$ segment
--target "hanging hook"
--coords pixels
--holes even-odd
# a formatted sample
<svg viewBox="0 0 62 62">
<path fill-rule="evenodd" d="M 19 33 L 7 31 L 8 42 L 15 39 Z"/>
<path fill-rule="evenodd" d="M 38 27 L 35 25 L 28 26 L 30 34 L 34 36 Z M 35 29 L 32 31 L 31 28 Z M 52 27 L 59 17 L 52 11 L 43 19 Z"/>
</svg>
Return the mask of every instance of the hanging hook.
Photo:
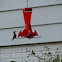
<svg viewBox="0 0 62 62">
<path fill-rule="evenodd" d="M 28 7 L 28 0 L 27 1 L 27 9 Z"/>
</svg>

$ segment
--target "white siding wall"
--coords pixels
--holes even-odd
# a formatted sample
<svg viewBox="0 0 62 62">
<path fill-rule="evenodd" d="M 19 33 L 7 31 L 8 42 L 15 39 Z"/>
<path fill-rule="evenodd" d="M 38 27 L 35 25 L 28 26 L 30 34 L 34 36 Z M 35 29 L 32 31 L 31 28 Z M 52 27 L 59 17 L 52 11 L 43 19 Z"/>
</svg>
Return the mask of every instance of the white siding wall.
<svg viewBox="0 0 62 62">
<path fill-rule="evenodd" d="M 14 39 L 12 42 L 13 32 L 14 31 L 18 31 L 15 33 L 19 34 L 18 33 L 20 30 L 20 28 L 16 29 L 10 29 L 4 30 L 0 30 L 0 46 L 11 45 L 25 44 L 36 43 L 40 43 L 51 42 L 62 41 L 62 24 L 53 24 L 55 25 L 50 25 L 40 26 L 32 27 L 33 31 L 36 30 L 39 36 L 42 36 L 40 38 L 36 38 L 30 39 L 26 38 L 18 39 Z M 22 28 L 21 30 L 23 30 Z"/>
<path fill-rule="evenodd" d="M 55 23 L 62 22 L 62 5 L 58 5 L 56 6 L 42 7 L 37 8 L 33 8 L 32 15 L 32 20 L 31 25 L 35 25 L 44 24 Z M 0 12 L 0 28 L 4 28 L 15 27 L 24 26 L 24 22 L 23 11 L 22 10 L 18 10 L 16 11 L 12 11 L 4 12 Z"/>
<path fill-rule="evenodd" d="M 35 39 L 26 39 L 28 38 L 22 39 L 16 39 L 13 41 L 12 42 L 13 31 L 17 31 L 17 35 L 18 33 L 20 30 L 20 29 L 22 30 L 25 28 L 16 28 L 12 29 L 0 30 L 0 35 L 1 33 L 0 38 L 1 38 L 0 41 L 0 46 L 8 45 L 23 44 L 36 43 L 51 42 L 58 41 L 62 41 L 62 28 L 61 30 L 62 26 L 62 23 L 61 25 L 62 21 L 62 5 L 59 5 L 55 6 L 51 6 L 45 7 L 33 8 L 32 20 L 31 25 L 40 25 L 41 23 L 41 26 L 36 26 L 31 28 L 34 30 L 35 29 L 40 37 L 41 35 L 42 37 L 38 39 L 33 38 Z M 23 14 L 22 10 L 18 10 L 16 11 L 12 11 L 4 12 L 0 13 L 0 23 L 1 21 L 0 25 L 0 29 L 5 28 L 15 27 L 24 26 L 24 21 Z M 46 24 L 48 25 L 45 25 Z"/>
<path fill-rule="evenodd" d="M 26 62 L 26 60 L 29 62 L 38 62 L 38 59 L 35 56 L 32 55 L 29 55 L 28 61 L 27 59 L 28 54 L 31 54 L 31 52 L 27 52 L 27 50 L 29 51 L 29 50 L 32 51 L 33 50 L 35 51 L 36 55 L 38 55 L 41 56 L 41 52 L 40 51 L 43 51 L 45 46 L 48 46 L 48 48 L 50 48 L 50 51 L 53 52 L 54 55 L 57 48 L 59 48 L 59 51 L 61 51 L 60 55 L 62 53 L 62 43 L 49 43 L 49 44 L 34 44 L 34 45 L 22 45 L 22 46 L 2 47 L 0 48 L 0 62 L 9 62 L 13 60 L 17 62 Z M 28 49 L 26 50 L 26 49 Z"/>
<path fill-rule="evenodd" d="M 17 9 L 24 8 L 27 6 L 27 1 L 25 0 L 0 0 L 0 11 L 9 10 Z"/>
<path fill-rule="evenodd" d="M 27 0 L 0 0 L 0 11 L 9 10 L 18 9 L 27 7 Z M 31 7 L 43 6 L 50 5 L 58 4 L 62 4 L 62 0 L 33 0 L 35 1 L 31 0 L 28 0 L 28 6 Z"/>
<path fill-rule="evenodd" d="M 62 41 L 62 0 L 29 0 L 28 3 L 29 7 L 32 7 L 33 8 L 32 15 L 32 20 L 31 25 L 39 25 L 37 26 L 32 27 L 32 28 L 34 32 L 34 28 L 36 30 L 39 36 L 43 36 L 40 38 L 36 38 L 30 39 L 26 38 L 22 39 L 14 39 L 16 40 L 12 41 L 13 34 L 13 31 L 17 31 L 16 33 L 18 34 L 19 31 L 24 29 L 24 27 L 22 28 L 4 29 L 2 28 L 6 28 L 19 27 L 24 26 L 24 21 L 22 8 L 28 7 L 27 6 L 27 0 L 0 0 L 0 46 L 16 45 L 21 45 L 23 46 L 20 46 L 0 47 L 0 62 L 11 62 L 9 61 L 14 60 L 18 62 L 24 62 L 27 60 L 27 56 L 29 52 L 27 54 L 26 49 L 27 48 L 29 50 L 33 50 L 39 55 L 40 50 L 43 50 L 46 45 L 50 48 L 51 48 L 50 50 L 54 52 L 55 49 L 56 51 L 56 48 L 60 48 L 58 49 L 61 50 L 62 53 L 62 43 L 58 42 L 58 41 Z M 27 62 L 38 62 L 37 58 L 33 56 L 30 56 L 29 61 Z M 48 42 L 57 42 L 59 43 L 47 43 Z M 44 43 L 46 44 L 34 44 L 35 43 Z M 31 44 L 33 45 L 23 45 L 21 44 Z M 18 10 L 13 10 L 16 9 Z M 42 26 L 39 26 L 40 25 Z M 24 60 L 25 58 L 25 61 Z"/>
</svg>

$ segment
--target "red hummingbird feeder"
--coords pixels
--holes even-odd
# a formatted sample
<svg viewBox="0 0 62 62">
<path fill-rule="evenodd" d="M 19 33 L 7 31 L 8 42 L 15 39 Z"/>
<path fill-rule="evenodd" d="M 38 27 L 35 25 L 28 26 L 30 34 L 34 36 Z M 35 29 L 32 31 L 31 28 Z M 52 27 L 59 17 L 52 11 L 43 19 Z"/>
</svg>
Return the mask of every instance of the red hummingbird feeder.
<svg viewBox="0 0 62 62">
<path fill-rule="evenodd" d="M 33 38 L 33 36 L 38 36 L 37 31 L 36 33 L 36 29 L 33 33 L 31 26 L 31 22 L 32 12 L 32 8 L 28 8 L 28 0 L 27 1 L 27 8 L 23 8 L 23 12 L 25 24 L 25 27 L 23 31 L 20 30 L 19 35 L 18 33 L 18 37 L 22 36 L 20 37 L 26 37 L 30 39 L 31 38 Z"/>
</svg>

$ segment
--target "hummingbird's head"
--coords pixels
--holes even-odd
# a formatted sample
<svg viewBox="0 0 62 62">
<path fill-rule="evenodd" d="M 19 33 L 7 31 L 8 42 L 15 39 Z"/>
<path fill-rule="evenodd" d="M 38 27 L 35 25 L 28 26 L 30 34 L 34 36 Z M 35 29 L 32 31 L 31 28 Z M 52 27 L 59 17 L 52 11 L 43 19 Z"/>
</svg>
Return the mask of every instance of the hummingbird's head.
<svg viewBox="0 0 62 62">
<path fill-rule="evenodd" d="M 15 33 L 16 32 L 18 31 L 13 31 L 14 35 Z"/>
</svg>

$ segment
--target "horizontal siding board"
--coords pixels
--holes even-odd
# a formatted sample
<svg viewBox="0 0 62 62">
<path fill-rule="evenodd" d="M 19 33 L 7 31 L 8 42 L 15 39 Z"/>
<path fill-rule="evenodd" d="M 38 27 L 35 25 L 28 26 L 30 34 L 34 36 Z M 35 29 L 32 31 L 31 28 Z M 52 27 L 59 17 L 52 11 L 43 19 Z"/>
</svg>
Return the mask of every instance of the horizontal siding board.
<svg viewBox="0 0 62 62">
<path fill-rule="evenodd" d="M 27 6 L 31 7 L 42 6 L 52 5 L 57 4 L 62 4 L 62 1 L 60 0 L 36 0 L 32 1 L 34 0 L 29 0 L 29 5 Z"/>
<path fill-rule="evenodd" d="M 27 0 L 7 0 L 3 1 L 5 0 L 0 0 L 0 4 L 1 2 L 0 7 L 0 11 L 11 10 L 15 9 L 19 9 L 22 8 L 20 9 L 27 7 Z M 62 0 L 33 0 L 35 1 L 31 0 L 28 0 L 28 7 L 33 7 L 42 6 L 51 5 L 58 4 L 62 4 Z"/>
<path fill-rule="evenodd" d="M 37 46 L 41 50 L 41 49 L 44 49 L 42 50 L 42 53 L 40 51 L 35 52 L 35 55 L 37 55 L 37 56 L 42 56 L 42 53 L 45 53 L 45 47 L 48 46 L 48 48 L 50 48 L 50 50 L 49 51 L 46 51 L 47 54 L 50 51 L 50 52 L 52 52 L 52 55 L 55 55 L 56 54 L 55 52 L 57 51 L 57 47 L 59 50 L 58 51 L 61 51 L 61 53 L 59 53 L 60 56 L 62 54 L 62 48 L 60 49 L 61 46 L 62 45 L 62 42 L 61 43 L 59 42 L 60 43 L 34 44 L 34 45 L 19 45 L 19 46 L 9 46 L 9 47 L 3 47 L 0 49 L 0 52 L 1 50 L 4 51 L 4 50 L 1 49 L 6 49 L 7 50 L 7 49 L 11 49 L 11 52 L 8 55 L 7 53 L 4 54 L 4 53 L 0 53 L 0 56 L 1 57 L 0 60 L 2 62 L 4 61 L 6 62 L 7 61 L 8 62 L 12 61 L 13 59 L 14 61 L 19 62 L 21 61 L 25 62 L 26 61 L 32 62 L 32 61 L 35 62 L 35 61 L 38 62 L 38 58 L 33 55 L 29 55 L 29 57 L 27 58 L 28 55 L 27 53 L 29 53 L 29 52 L 24 52 L 24 50 L 23 49 L 27 48 L 28 50 L 29 48 L 35 48 L 33 50 L 35 50 Z M 19 48 L 24 48 L 22 49 L 23 52 L 16 52 L 16 53 L 12 51 L 12 49 L 11 48 L 13 48 L 14 47 L 18 48 L 19 47 Z M 41 45 L 39 46 L 39 45 Z M 55 47 L 53 48 L 53 47 Z M 15 51 L 15 49 L 14 50 Z M 31 49 L 30 49 L 31 50 Z M 31 53 L 31 52 L 30 52 Z M 42 58 L 43 58 L 43 57 Z M 61 58 L 61 57 L 60 57 Z"/>
<path fill-rule="evenodd" d="M 0 56 L 4 59 L 10 59 L 11 58 L 11 54 L 3 54 Z"/>
<path fill-rule="evenodd" d="M 21 28 L 15 29 L 1 30 L 0 33 L 0 46 L 11 45 L 16 45 L 20 44 L 18 45 L 22 44 L 26 44 L 39 43 L 49 42 L 62 41 L 62 31 L 61 27 L 62 29 L 62 24 L 55 24 L 57 25 L 52 25 L 42 26 L 32 27 L 32 28 L 34 32 L 34 28 L 36 30 L 39 36 L 43 36 L 37 39 L 37 38 L 30 39 L 26 38 L 22 39 L 16 39 L 13 41 L 12 42 L 13 32 L 14 30 L 17 31 L 16 34 L 19 34 L 17 33 L 21 30 L 19 29 L 24 30 Z"/>
<path fill-rule="evenodd" d="M 23 26 L 24 25 L 24 21 L 23 18 L 24 20 L 23 16 L 23 12 L 20 10 L 21 11 L 16 11 L 8 12 L 0 13 L 0 20 L 1 24 L 0 22 L 0 28 L 5 28 L 12 27 Z"/>
<path fill-rule="evenodd" d="M 53 23 L 62 22 L 62 5 L 58 6 L 54 6 L 46 7 L 42 7 L 33 9 L 32 18 L 32 24 L 31 22 L 32 25 L 43 24 Z"/>
<path fill-rule="evenodd" d="M 27 1 L 25 0 L 0 0 L 0 4 L 1 2 L 0 7 L 0 11 L 10 10 L 23 8 L 26 7 L 27 7 Z"/>
<path fill-rule="evenodd" d="M 11 47 L 3 47 L 5 48 L 1 48 L 1 53 L 4 54 L 8 54 L 12 52 Z"/>
<path fill-rule="evenodd" d="M 35 25 L 44 24 L 54 23 L 58 23 L 62 22 L 62 5 L 58 5 L 60 6 L 55 6 L 45 7 L 33 8 L 32 14 L 32 18 L 31 25 Z M 0 25 L 0 29 L 3 28 L 7 28 L 16 27 L 20 27 L 25 25 L 24 22 L 23 11 L 21 10 L 17 10 L 15 11 L 1 12 L 0 13 L 0 23 L 1 21 Z"/>
</svg>

